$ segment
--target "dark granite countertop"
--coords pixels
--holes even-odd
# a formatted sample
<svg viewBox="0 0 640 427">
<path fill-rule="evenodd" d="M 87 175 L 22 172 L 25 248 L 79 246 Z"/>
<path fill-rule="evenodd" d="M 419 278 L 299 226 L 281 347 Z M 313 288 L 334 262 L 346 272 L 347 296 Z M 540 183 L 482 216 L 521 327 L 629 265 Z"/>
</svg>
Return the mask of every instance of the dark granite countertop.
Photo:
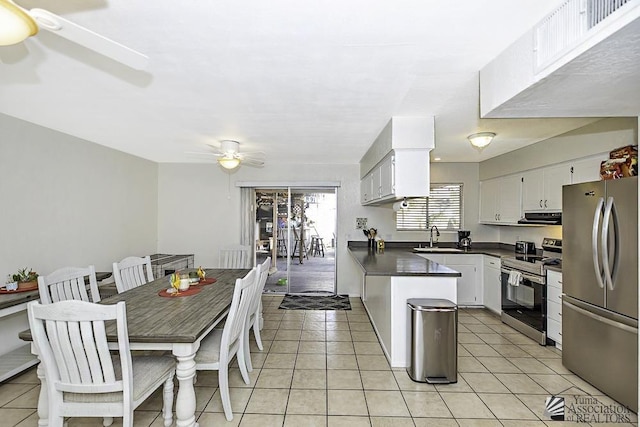
<svg viewBox="0 0 640 427">
<path fill-rule="evenodd" d="M 421 247 L 426 248 L 429 243 L 421 242 L 385 242 L 385 250 L 381 252 L 368 250 L 366 241 L 348 241 L 348 247 L 353 257 L 367 275 L 442 275 L 447 267 L 422 257 L 426 255 L 466 254 L 485 255 L 501 258 L 514 256 L 514 245 L 489 242 L 474 243 L 471 249 L 460 251 L 453 242 L 443 242 L 437 245 L 437 251 L 431 252 L 422 252 L 414 251 L 414 248 Z M 420 260 L 428 261 L 424 265 Z"/>
<path fill-rule="evenodd" d="M 366 275 L 375 276 L 434 276 L 461 277 L 460 273 L 445 266 L 419 256 L 403 248 L 389 248 L 382 251 L 369 250 L 365 247 L 351 247 L 349 250 L 353 258 L 359 265 Z"/>
</svg>

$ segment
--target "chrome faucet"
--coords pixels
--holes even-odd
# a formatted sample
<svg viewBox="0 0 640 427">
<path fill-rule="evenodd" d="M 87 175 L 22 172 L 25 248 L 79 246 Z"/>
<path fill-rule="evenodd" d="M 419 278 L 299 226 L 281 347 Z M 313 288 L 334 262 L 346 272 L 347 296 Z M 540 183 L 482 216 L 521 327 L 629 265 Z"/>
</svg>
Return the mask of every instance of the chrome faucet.
<svg viewBox="0 0 640 427">
<path fill-rule="evenodd" d="M 433 225 L 430 229 L 430 247 L 433 247 L 434 242 L 433 239 L 433 233 L 435 227 L 436 233 L 436 245 L 438 242 L 438 238 L 440 235 L 440 233 L 437 227 L 438 226 Z"/>
</svg>

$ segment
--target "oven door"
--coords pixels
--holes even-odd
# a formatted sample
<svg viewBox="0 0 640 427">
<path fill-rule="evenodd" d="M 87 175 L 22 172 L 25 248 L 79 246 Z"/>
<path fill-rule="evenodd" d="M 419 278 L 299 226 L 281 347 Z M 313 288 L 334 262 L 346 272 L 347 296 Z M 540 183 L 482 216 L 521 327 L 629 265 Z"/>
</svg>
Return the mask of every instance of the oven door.
<svg viewBox="0 0 640 427">
<path fill-rule="evenodd" d="M 509 285 L 508 281 L 510 269 L 502 268 L 501 271 L 502 295 L 502 312 L 542 332 L 546 331 L 546 289 L 544 277 L 522 273 L 522 280 L 519 286 L 513 286 Z"/>
</svg>

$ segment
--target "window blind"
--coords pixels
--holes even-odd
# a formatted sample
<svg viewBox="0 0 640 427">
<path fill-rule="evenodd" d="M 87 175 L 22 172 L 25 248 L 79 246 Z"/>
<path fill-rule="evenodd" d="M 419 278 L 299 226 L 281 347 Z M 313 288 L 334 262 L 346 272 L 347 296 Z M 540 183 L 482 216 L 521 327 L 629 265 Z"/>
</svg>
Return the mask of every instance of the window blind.
<svg viewBox="0 0 640 427">
<path fill-rule="evenodd" d="M 462 184 L 458 183 L 456 184 L 432 184 L 430 188 L 430 196 L 427 198 L 423 197 L 408 200 L 408 207 L 400 210 L 396 213 L 396 229 L 399 231 L 424 231 L 435 225 L 441 230 L 459 230 L 462 225 L 462 212 L 463 208 L 462 197 Z"/>
</svg>

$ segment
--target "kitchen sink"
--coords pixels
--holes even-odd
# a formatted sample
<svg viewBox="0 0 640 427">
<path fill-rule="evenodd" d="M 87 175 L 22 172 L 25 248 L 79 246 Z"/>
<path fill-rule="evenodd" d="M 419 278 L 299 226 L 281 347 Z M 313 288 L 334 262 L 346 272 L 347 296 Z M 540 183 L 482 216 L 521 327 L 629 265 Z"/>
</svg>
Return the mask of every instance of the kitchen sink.
<svg viewBox="0 0 640 427">
<path fill-rule="evenodd" d="M 450 248 L 430 247 L 425 247 L 423 248 L 413 248 L 414 251 L 419 252 L 433 253 L 434 252 L 463 252 L 463 250 L 456 248 Z"/>
</svg>

